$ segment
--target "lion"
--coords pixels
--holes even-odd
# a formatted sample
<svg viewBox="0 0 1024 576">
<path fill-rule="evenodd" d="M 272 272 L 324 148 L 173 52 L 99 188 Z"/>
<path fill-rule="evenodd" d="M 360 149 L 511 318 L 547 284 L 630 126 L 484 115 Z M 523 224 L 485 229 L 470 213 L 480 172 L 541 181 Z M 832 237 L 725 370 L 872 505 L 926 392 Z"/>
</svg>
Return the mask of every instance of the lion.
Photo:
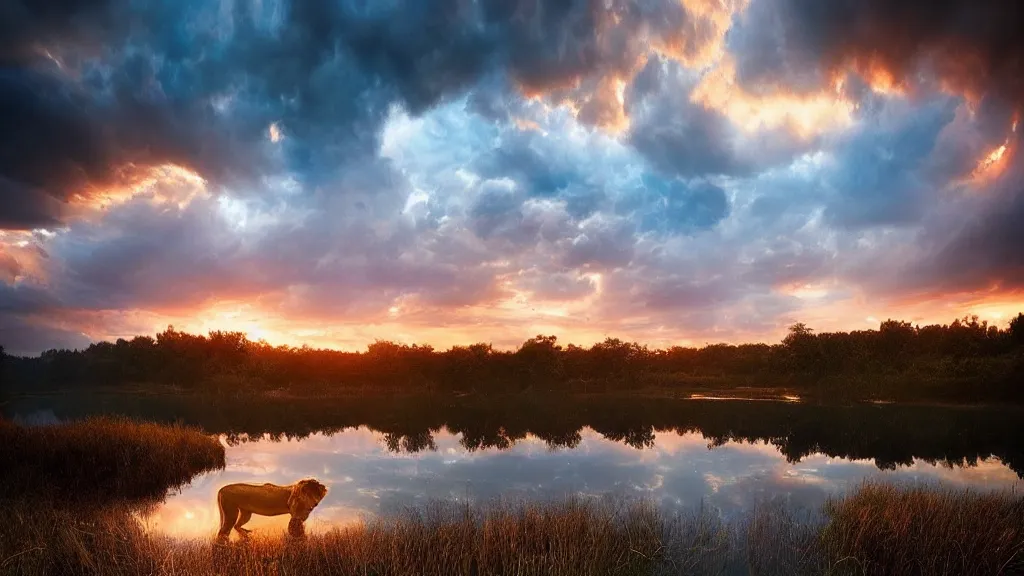
<svg viewBox="0 0 1024 576">
<path fill-rule="evenodd" d="M 327 493 L 327 488 L 316 479 L 307 478 L 290 485 L 236 483 L 223 486 L 218 492 L 217 500 L 220 513 L 220 526 L 217 538 L 227 538 L 233 528 L 242 536 L 248 535 L 250 530 L 243 528 L 253 514 L 268 516 L 290 514 L 289 533 L 299 536 L 303 533 L 303 524 L 315 507 L 320 503 Z"/>
</svg>

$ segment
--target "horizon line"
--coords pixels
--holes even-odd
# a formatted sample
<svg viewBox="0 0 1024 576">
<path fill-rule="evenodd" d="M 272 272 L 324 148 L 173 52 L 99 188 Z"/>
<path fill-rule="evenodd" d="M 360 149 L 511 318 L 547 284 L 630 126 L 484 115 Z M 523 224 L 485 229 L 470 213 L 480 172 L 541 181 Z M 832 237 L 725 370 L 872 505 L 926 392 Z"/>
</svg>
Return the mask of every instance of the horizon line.
<svg viewBox="0 0 1024 576">
<path fill-rule="evenodd" d="M 367 354 L 371 346 L 378 343 L 394 345 L 405 348 L 430 348 L 432 352 L 441 353 L 456 349 L 482 345 L 490 347 L 492 351 L 505 352 L 516 352 L 527 342 L 541 338 L 553 337 L 555 342 L 564 349 L 570 346 L 587 349 L 610 340 L 617 340 L 624 344 L 631 344 L 654 351 L 669 350 L 676 348 L 699 350 L 717 346 L 769 346 L 782 345 L 785 337 L 774 343 L 762 341 L 735 342 L 705 342 L 701 347 L 676 344 L 666 347 L 651 347 L 638 341 L 609 336 L 588 346 L 568 342 L 558 343 L 559 335 L 541 333 L 525 339 L 519 344 L 507 348 L 484 341 L 452 345 L 445 349 L 440 349 L 429 343 L 395 341 L 377 338 L 360 349 L 350 349 L 313 346 L 305 342 L 299 345 L 285 344 L 272 344 L 264 338 L 252 339 L 245 330 L 209 330 L 204 334 L 178 330 L 170 323 L 163 331 L 151 334 L 138 334 L 129 338 L 120 337 L 114 340 L 95 340 L 83 348 L 49 348 L 32 355 L 7 353 L 4 344 L 0 342 L 0 349 L 6 357 L 37 358 L 48 352 L 83 352 L 94 346 L 104 344 L 117 345 L 118 341 L 130 342 L 139 338 L 148 338 L 156 342 L 159 335 L 170 332 L 207 339 L 214 334 L 240 334 L 245 342 L 267 346 L 274 349 L 303 350 L 356 354 Z M 1000 323 L 992 322 L 975 314 L 968 314 L 954 319 L 947 324 L 922 324 L 891 318 L 879 321 L 877 328 L 823 331 L 813 334 L 815 329 L 802 322 L 794 322 L 785 328 L 791 332 L 796 326 L 803 325 L 810 335 L 835 334 L 849 335 L 855 333 L 880 332 L 882 326 L 889 322 L 907 324 L 915 330 L 931 327 L 949 328 L 956 323 L 966 324 L 973 322 L 988 328 L 996 328 L 1001 332 L 1008 331 L 1013 321 L 1024 316 L 1024 310 Z"/>
</svg>

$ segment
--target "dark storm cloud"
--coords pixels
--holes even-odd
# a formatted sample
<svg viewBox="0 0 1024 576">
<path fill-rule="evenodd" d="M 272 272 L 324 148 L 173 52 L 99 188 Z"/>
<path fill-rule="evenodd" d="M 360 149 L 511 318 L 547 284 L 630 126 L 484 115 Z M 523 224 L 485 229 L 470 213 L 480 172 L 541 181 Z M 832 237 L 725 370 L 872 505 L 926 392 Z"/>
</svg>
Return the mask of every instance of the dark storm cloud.
<svg viewBox="0 0 1024 576">
<path fill-rule="evenodd" d="M 1016 193 L 1000 199 L 984 214 L 972 220 L 961 234 L 939 252 L 935 259 L 936 267 L 941 273 L 947 286 L 962 289 L 981 289 L 994 285 L 1007 289 L 1024 289 L 1024 258 L 1019 247 L 1024 246 L 1024 193 L 1019 189 Z"/>
<path fill-rule="evenodd" d="M 879 64 L 899 79 L 914 82 L 913 76 L 919 66 L 926 65 L 958 89 L 981 93 L 992 93 L 1020 103 L 1024 101 L 1024 39 L 1020 32 L 1024 25 L 1024 5 L 1014 0 L 880 0 L 820 2 L 816 0 L 783 0 L 779 2 L 756 0 L 751 11 L 765 14 L 765 28 L 751 27 L 755 34 L 750 36 L 744 76 L 757 79 L 779 74 L 791 79 L 800 75 L 790 73 L 799 66 L 819 61 L 825 70 L 850 64 L 862 67 Z"/>
<path fill-rule="evenodd" d="M 372 3 L 301 0 L 268 4 L 200 2 L 129 6 L 122 0 L 68 1 L 55 4 L 17 1 L 0 9 L 0 58 L 5 65 L 0 81 L 6 143 L 0 157 L 5 226 L 26 228 L 62 219 L 49 197 L 60 203 L 88 185 L 103 187 L 118 179 L 125 164 L 181 163 L 217 182 L 226 180 L 246 189 L 257 185 L 261 173 L 274 167 L 265 142 L 268 125 L 274 121 L 286 136 L 282 145 L 286 166 L 309 186 L 328 186 L 339 167 L 376 150 L 380 127 L 392 102 L 400 102 L 415 115 L 477 83 L 486 73 L 505 75 L 530 92 L 566 87 L 585 77 L 625 74 L 646 48 L 641 35 L 671 40 L 680 33 L 662 29 L 655 23 L 668 20 L 693 25 L 678 3 L 665 0 L 644 3 L 571 0 L 556 2 L 488 0 L 478 3 L 450 0 Z"/>
<path fill-rule="evenodd" d="M 91 179 L 104 179 L 110 176 L 112 156 L 109 146 L 104 145 L 101 125 L 81 109 L 88 103 L 81 97 L 62 87 L 59 82 L 47 75 L 35 72 L 7 69 L 0 71 L 0 112 L 3 116 L 5 136 L 0 146 L 0 198 L 4 199 L 0 225 L 7 227 L 42 226 L 56 224 L 60 206 L 58 202 Z"/>
<path fill-rule="evenodd" d="M 29 313 L 36 313 L 54 309 L 58 307 L 59 303 L 52 295 L 41 287 L 37 287 L 29 284 L 14 284 L 0 283 L 0 313 L 10 312 Z"/>
<path fill-rule="evenodd" d="M 87 347 L 90 343 L 90 339 L 80 332 L 74 330 L 31 321 L 17 314 L 10 314 L 0 311 L 0 346 L 4 347 L 5 353 L 13 355 L 35 355 L 45 350 L 57 348 L 80 349 Z"/>
<path fill-rule="evenodd" d="M 995 290 L 1012 293 L 1024 289 L 1024 258 L 1020 249 L 1024 239 L 1024 166 L 1019 161 L 1007 169 L 1000 180 L 981 193 L 961 198 L 951 203 L 927 222 L 914 242 L 915 248 L 907 262 L 902 263 L 904 273 L 896 280 L 878 280 L 880 285 L 889 290 L 906 290 L 924 293 L 963 292 Z M 1013 135 L 1008 145 L 1016 148 L 1022 144 L 1019 135 Z"/>
<path fill-rule="evenodd" d="M 776 3 L 762 0 L 755 0 L 737 20 L 727 37 L 727 42 L 730 52 L 736 57 L 736 80 L 744 88 L 754 93 L 778 90 L 798 92 L 815 91 L 821 87 L 824 79 L 818 63 L 818 54 L 799 51 L 785 41 L 786 30 Z"/>
<path fill-rule="evenodd" d="M 615 63 L 605 63 L 615 54 L 602 45 L 599 33 L 611 13 L 622 9 L 623 2 L 611 3 L 612 9 L 606 11 L 601 3 L 590 0 L 565 0 L 553 2 L 539 2 L 535 0 L 517 0 L 512 1 L 490 0 L 482 3 L 484 21 L 493 26 L 507 52 L 507 57 L 512 76 L 532 90 L 539 90 L 562 85 L 606 65 L 615 67 Z M 619 50 L 617 56 L 626 59 L 632 50 Z"/>
<path fill-rule="evenodd" d="M 46 320 L 47 315 L 55 315 L 59 317 L 64 304 L 43 286 L 26 283 L 16 283 L 10 284 L 0 281 L 0 346 L 4 347 L 5 353 L 18 355 L 37 354 L 43 350 L 62 347 L 85 347 L 88 343 L 88 338 L 75 330 L 67 329 Z"/>
<path fill-rule="evenodd" d="M 396 90 L 414 110 L 436 99 L 440 84 L 458 80 L 430 69 L 405 70 L 400 63 L 407 54 L 393 54 L 385 48 L 398 46 L 391 35 L 405 32 L 381 26 L 389 19 L 372 15 L 362 20 L 348 8 L 314 2 L 289 2 L 280 23 L 267 31 L 255 26 L 244 2 L 231 13 L 220 13 L 217 3 L 184 3 L 115 15 L 113 4 L 68 4 L 50 11 L 16 7 L 4 22 L 25 31 L 4 39 L 3 51 L 18 63 L 0 75 L 0 94 L 7 132 L 0 166 L 10 207 L 3 220 L 28 226 L 57 220 L 41 193 L 62 201 L 87 186 L 106 186 L 118 180 L 125 165 L 183 164 L 218 182 L 239 176 L 251 186 L 272 163 L 265 144 L 269 123 L 276 121 L 287 137 L 283 145 L 287 166 L 309 185 L 325 185 L 343 160 L 375 151 L 377 133 Z M 412 50 L 439 39 L 422 33 L 405 38 Z M 94 58 L 78 59 L 76 51 L 99 41 L 102 46 Z M 403 77 L 431 79 L 415 91 Z M 50 51 L 62 67 L 43 57 L 42 50 Z"/>
<path fill-rule="evenodd" d="M 388 7 L 370 4 L 358 8 L 349 3 L 342 8 L 337 33 L 330 34 L 331 39 L 348 45 L 356 59 L 367 72 L 393 81 L 411 113 L 418 113 L 432 106 L 447 94 L 475 82 L 486 69 L 498 45 L 497 40 L 484 32 L 479 26 L 479 16 L 471 3 L 454 0 L 437 0 L 430 2 L 397 2 Z M 306 2 L 310 7 L 320 3 Z"/>
<path fill-rule="evenodd" d="M 45 192 L 31 189 L 19 183 L 0 177 L 0 204 L 3 208 L 0 212 L 0 229 L 15 230 L 57 226 L 60 222 L 59 217 L 63 208 L 61 201 Z"/>
<path fill-rule="evenodd" d="M 999 198 L 987 209 L 976 217 L 969 220 L 964 230 L 940 250 L 931 262 L 932 272 L 940 276 L 937 280 L 949 288 L 962 290 L 981 289 L 997 286 L 1003 289 L 1018 290 L 1024 288 L 1024 255 L 1020 249 L 1024 244 L 1024 181 L 1018 180 L 1015 184 L 1016 190 Z"/>
<path fill-rule="evenodd" d="M 510 122 L 515 114 L 523 108 L 522 99 L 515 91 L 510 79 L 503 75 L 490 75 L 485 78 L 467 95 L 466 110 L 472 112 L 490 120 L 505 123 Z"/>
<path fill-rule="evenodd" d="M 218 179 L 232 174 L 258 172 L 248 164 L 266 128 L 265 122 L 244 122 L 237 117 L 230 126 L 208 101 L 187 95 L 166 93 L 159 85 L 155 61 L 145 56 L 132 56 L 115 72 L 100 69 L 84 70 L 81 82 L 69 82 L 53 70 L 16 68 L 0 71 L 0 106 L 5 127 L 5 141 L 0 147 L 0 175 L 5 203 L 3 219 L 11 228 L 52 224 L 60 218 L 60 204 L 78 192 L 88 196 L 90 187 L 101 188 L 143 177 L 141 170 L 130 168 L 162 163 L 187 165 L 210 178 Z M 95 82 L 98 92 L 86 87 Z"/>
<path fill-rule="evenodd" d="M 11 0 L 0 5 L 0 65 L 24 63 L 38 56 L 38 52 L 47 43 L 72 37 L 88 41 L 100 42 L 104 40 L 117 20 L 114 15 L 113 7 L 125 8 L 122 2 L 111 0 L 64 0 L 60 1 L 36 0 Z"/>
</svg>

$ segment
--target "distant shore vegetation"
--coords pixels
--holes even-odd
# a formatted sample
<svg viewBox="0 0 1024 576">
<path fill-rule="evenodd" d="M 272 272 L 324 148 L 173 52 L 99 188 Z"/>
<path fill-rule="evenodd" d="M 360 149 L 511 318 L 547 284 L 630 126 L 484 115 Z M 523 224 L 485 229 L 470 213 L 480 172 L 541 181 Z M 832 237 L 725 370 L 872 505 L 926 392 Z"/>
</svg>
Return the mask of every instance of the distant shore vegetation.
<svg viewBox="0 0 1024 576">
<path fill-rule="evenodd" d="M 1024 401 L 1024 314 L 1019 314 L 1003 328 L 971 316 L 947 324 L 921 326 L 898 320 L 885 320 L 878 329 L 819 333 L 804 324 L 793 324 L 782 342 L 656 349 L 612 337 L 588 347 L 560 344 L 555 336 L 541 334 L 524 342 L 515 350 L 502 351 L 485 342 L 438 351 L 430 346 L 377 340 L 363 352 L 270 345 L 263 341 L 251 341 L 241 332 L 214 331 L 205 336 L 182 332 L 171 327 L 153 337 L 146 336 L 95 343 L 82 350 L 51 349 L 36 357 L 3 356 L 2 376 L 6 391 L 24 392 L 58 388 L 102 386 L 107 387 L 170 386 L 190 392 L 286 391 L 297 395 L 384 391 L 498 393 L 559 390 L 590 393 L 648 390 L 782 389 L 804 395 L 833 398 L 965 401 Z"/>
</svg>

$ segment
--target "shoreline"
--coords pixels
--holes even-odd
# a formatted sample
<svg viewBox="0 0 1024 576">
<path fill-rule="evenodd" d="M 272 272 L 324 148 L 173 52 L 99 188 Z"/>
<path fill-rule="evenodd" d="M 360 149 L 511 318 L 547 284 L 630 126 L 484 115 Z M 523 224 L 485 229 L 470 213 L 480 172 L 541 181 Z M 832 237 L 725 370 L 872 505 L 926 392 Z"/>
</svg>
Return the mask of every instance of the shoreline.
<svg viewBox="0 0 1024 576">
<path fill-rule="evenodd" d="M 366 391 L 344 389 L 331 393 L 302 392 L 289 390 L 257 390 L 245 395 L 198 391 L 168 386 L 156 385 L 132 387 L 71 387 L 5 394 L 0 406 L 12 405 L 20 401 L 47 398 L 66 398 L 73 395 L 117 397 L 158 397 L 190 400 L 243 401 L 313 401 L 317 400 L 340 401 L 428 399 L 432 400 L 481 401 L 500 401 L 512 399 L 542 399 L 582 400 L 599 399 L 692 401 L 697 402 L 774 402 L 826 407 L 881 406 L 924 408 L 1024 410 L 1024 401 L 1014 402 L 985 400 L 969 401 L 949 401 L 924 399 L 906 400 L 883 398 L 835 398 L 828 400 L 806 395 L 800 388 L 771 388 L 749 387 L 715 388 L 654 388 L 625 391 L 604 391 L 586 392 L 567 390 L 530 390 L 518 392 L 476 392 L 420 391 L 406 389 Z"/>
</svg>

